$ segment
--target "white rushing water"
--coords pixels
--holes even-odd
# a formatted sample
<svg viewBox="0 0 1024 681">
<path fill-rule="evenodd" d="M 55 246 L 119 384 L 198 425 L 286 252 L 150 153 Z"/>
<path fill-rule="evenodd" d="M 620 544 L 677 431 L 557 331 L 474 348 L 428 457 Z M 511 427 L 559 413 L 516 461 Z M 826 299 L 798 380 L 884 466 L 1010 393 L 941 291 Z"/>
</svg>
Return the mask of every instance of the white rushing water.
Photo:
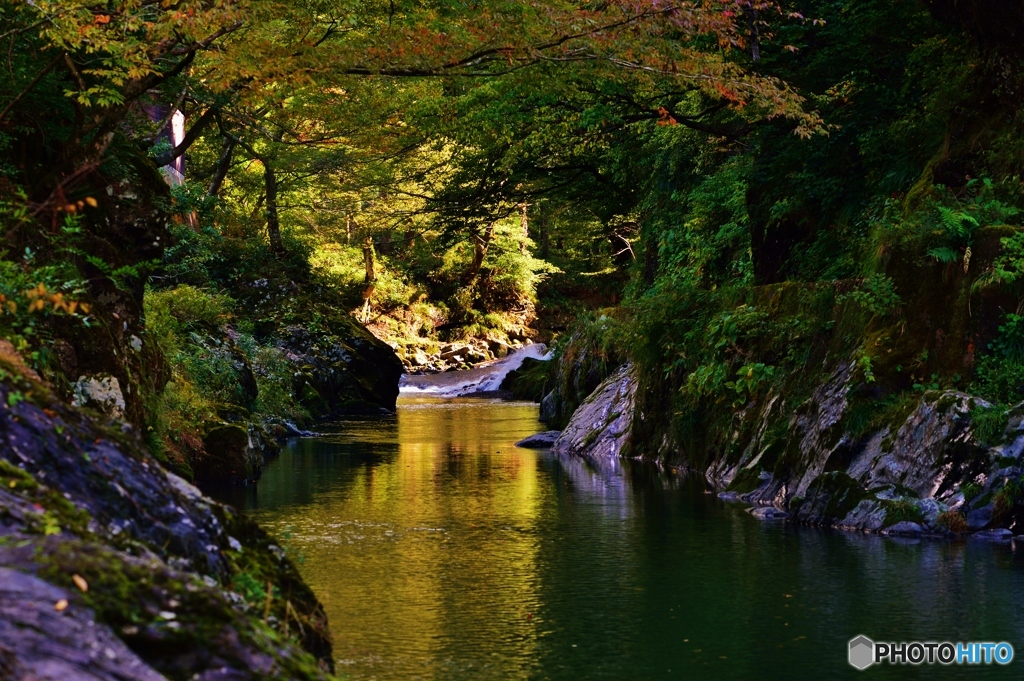
<svg viewBox="0 0 1024 681">
<path fill-rule="evenodd" d="M 497 391 L 507 374 L 519 368 L 525 359 L 529 358 L 545 360 L 549 358 L 550 353 L 544 344 L 532 344 L 516 351 L 505 358 L 477 365 L 469 370 L 420 375 L 403 375 L 400 384 L 400 393 L 410 395 L 420 394 L 441 397 L 457 397 Z"/>
</svg>

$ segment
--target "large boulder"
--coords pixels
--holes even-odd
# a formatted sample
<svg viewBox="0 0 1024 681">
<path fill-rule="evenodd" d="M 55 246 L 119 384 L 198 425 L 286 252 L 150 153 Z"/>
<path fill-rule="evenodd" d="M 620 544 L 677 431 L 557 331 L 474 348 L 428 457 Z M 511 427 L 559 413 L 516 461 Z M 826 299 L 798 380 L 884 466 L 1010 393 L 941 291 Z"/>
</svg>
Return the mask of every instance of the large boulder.
<svg viewBox="0 0 1024 681">
<path fill-rule="evenodd" d="M 636 376 L 631 364 L 625 364 L 598 386 L 573 414 L 569 422 L 552 447 L 554 452 L 575 454 L 593 458 L 603 458 L 627 455 L 633 416 L 636 385 Z"/>
<path fill-rule="evenodd" d="M 337 318 L 332 324 L 329 333 L 315 333 L 304 326 L 287 326 L 279 333 L 279 345 L 291 363 L 297 367 L 293 389 L 296 396 L 314 416 L 325 417 L 341 413 L 394 411 L 399 391 L 399 383 L 404 367 L 392 348 L 375 337 L 352 319 L 346 316 Z"/>
</svg>

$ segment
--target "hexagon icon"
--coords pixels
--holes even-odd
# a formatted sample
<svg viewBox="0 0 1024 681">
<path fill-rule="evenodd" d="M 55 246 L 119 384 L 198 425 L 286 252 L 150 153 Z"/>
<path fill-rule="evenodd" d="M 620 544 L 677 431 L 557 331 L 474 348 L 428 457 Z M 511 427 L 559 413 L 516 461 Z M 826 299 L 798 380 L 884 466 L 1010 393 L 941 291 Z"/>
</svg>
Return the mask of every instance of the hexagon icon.
<svg viewBox="0 0 1024 681">
<path fill-rule="evenodd" d="M 849 663 L 858 670 L 863 670 L 873 664 L 874 642 L 863 635 L 860 635 L 849 642 Z"/>
</svg>

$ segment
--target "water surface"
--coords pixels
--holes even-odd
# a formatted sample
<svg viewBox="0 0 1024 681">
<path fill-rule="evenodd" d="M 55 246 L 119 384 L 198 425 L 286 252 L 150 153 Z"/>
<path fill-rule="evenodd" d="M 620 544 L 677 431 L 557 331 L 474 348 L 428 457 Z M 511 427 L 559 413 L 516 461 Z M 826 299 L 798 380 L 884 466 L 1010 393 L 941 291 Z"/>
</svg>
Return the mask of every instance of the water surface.
<svg viewBox="0 0 1024 681">
<path fill-rule="evenodd" d="M 1020 678 L 1024 672 L 1024 559 L 1014 548 L 967 542 L 903 541 L 762 522 L 704 492 L 699 484 L 649 466 L 622 464 L 600 472 L 578 460 L 513 447 L 515 441 L 541 429 L 535 405 L 468 399 L 402 398 L 397 417 L 357 419 L 336 424 L 326 438 L 294 440 L 238 503 L 285 543 L 329 613 L 339 674 L 350 679 L 637 679 Z M 846 664 L 846 642 L 859 633 L 877 640 L 1008 640 L 1018 652 L 1009 667 L 889 667 L 857 672 Z"/>
</svg>

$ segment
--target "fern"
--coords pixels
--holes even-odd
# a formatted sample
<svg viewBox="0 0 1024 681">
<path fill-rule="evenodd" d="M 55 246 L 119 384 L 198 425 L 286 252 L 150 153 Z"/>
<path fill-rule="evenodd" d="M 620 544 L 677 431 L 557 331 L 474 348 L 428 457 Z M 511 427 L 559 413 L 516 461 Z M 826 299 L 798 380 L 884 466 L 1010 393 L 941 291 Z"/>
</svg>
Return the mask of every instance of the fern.
<svg viewBox="0 0 1024 681">
<path fill-rule="evenodd" d="M 952 248 L 944 246 L 930 249 L 927 253 L 930 256 L 943 263 L 948 263 L 955 262 L 960 260 L 960 256 L 958 252 Z"/>
<path fill-rule="evenodd" d="M 938 208 L 941 218 L 942 225 L 950 235 L 959 239 L 969 239 L 974 229 L 979 226 L 979 221 L 969 214 L 963 211 L 940 206 Z"/>
</svg>

